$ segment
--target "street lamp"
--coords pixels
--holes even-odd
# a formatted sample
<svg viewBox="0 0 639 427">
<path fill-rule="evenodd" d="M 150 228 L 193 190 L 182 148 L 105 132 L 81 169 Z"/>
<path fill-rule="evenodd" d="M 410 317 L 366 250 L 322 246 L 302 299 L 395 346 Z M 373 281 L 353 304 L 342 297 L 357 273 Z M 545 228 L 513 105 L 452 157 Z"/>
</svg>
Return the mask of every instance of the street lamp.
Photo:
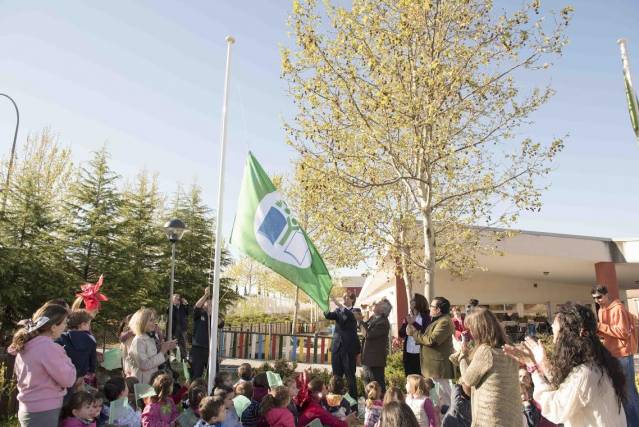
<svg viewBox="0 0 639 427">
<path fill-rule="evenodd" d="M 176 248 L 176 242 L 180 240 L 186 231 L 186 226 L 180 219 L 172 219 L 165 224 L 164 227 L 165 233 L 172 245 L 171 272 L 169 303 L 169 317 L 167 331 L 167 340 L 172 340 L 172 328 L 173 318 L 172 301 L 174 289 L 175 258 Z"/>
<path fill-rule="evenodd" d="M 16 144 L 19 125 L 19 111 L 16 102 L 8 95 L 0 92 L 0 96 L 5 97 L 10 100 L 14 107 L 16 112 L 16 124 L 12 146 L 10 157 L 5 184 L 3 191 L 2 214 L 3 216 L 5 212 L 7 195 L 9 190 L 9 186 L 13 165 L 15 154 Z"/>
</svg>

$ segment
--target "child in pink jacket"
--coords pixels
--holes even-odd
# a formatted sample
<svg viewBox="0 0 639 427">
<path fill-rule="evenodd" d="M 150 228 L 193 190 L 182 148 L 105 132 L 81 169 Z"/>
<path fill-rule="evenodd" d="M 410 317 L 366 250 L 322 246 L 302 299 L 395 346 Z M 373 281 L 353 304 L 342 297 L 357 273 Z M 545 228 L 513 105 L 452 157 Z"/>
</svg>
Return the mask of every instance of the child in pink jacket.
<svg viewBox="0 0 639 427">
<path fill-rule="evenodd" d="M 156 395 L 150 398 L 145 407 L 141 417 L 142 427 L 172 427 L 179 416 L 176 406 L 171 397 L 173 386 L 173 378 L 168 374 L 164 373 L 157 376 L 153 381 L 153 385 Z"/>
<path fill-rule="evenodd" d="M 17 381 L 19 408 L 18 417 L 22 427 L 32 427 L 53 426 L 57 425 L 64 397 L 69 387 L 73 386 L 76 380 L 76 369 L 62 347 L 54 342 L 65 331 L 68 312 L 64 307 L 57 305 L 45 305 L 37 311 L 31 319 L 20 322 L 23 327 L 15 333 L 9 352 L 16 356 L 14 369 Z"/>
<path fill-rule="evenodd" d="M 78 391 L 72 395 L 65 407 L 65 409 L 62 422 L 60 423 L 60 427 L 96 427 L 96 422 L 93 416 L 93 411 L 92 404 L 94 400 L 94 395 L 85 391 Z"/>
</svg>

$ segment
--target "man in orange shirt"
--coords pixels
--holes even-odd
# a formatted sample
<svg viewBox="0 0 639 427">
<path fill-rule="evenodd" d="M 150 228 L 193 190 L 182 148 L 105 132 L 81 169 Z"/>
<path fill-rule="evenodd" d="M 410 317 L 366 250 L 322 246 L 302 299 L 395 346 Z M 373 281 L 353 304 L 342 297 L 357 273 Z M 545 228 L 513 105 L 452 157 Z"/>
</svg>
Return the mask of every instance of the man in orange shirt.
<svg viewBox="0 0 639 427">
<path fill-rule="evenodd" d="M 592 297 L 600 307 L 598 313 L 598 334 L 602 339 L 604 345 L 620 362 L 626 378 L 626 390 L 627 398 L 624 405 L 628 426 L 639 426 L 639 395 L 635 384 L 634 355 L 637 351 L 637 333 L 634 321 L 630 313 L 619 299 L 613 299 L 608 293 L 607 286 L 599 285 L 592 289 Z"/>
</svg>

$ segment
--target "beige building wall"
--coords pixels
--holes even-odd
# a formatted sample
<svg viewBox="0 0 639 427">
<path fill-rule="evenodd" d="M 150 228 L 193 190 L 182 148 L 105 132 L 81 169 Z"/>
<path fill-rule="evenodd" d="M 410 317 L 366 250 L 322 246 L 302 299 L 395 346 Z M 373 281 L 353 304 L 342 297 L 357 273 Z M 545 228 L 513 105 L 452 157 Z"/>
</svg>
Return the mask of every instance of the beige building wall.
<svg viewBox="0 0 639 427">
<path fill-rule="evenodd" d="M 470 279 L 460 280 L 452 277 L 447 271 L 437 270 L 435 294 L 446 297 L 454 305 L 466 305 L 471 297 L 478 299 L 482 305 L 512 305 L 512 307 L 506 307 L 504 311 L 511 311 L 524 315 L 526 310 L 539 312 L 540 307 L 530 307 L 535 304 L 544 305 L 548 314 L 552 315 L 557 309 L 557 305 L 571 302 L 589 305 L 593 302 L 590 294 L 591 284 L 581 285 L 551 281 L 532 280 L 493 274 L 485 272 L 476 272 Z M 422 281 L 418 280 L 413 290 L 422 289 Z"/>
</svg>

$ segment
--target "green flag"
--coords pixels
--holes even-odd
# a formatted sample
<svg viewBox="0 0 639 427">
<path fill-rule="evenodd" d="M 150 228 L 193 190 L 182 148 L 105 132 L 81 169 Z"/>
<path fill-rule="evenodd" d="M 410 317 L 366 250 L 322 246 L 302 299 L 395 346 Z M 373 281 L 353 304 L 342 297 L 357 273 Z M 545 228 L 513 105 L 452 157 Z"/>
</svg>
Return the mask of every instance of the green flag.
<svg viewBox="0 0 639 427">
<path fill-rule="evenodd" d="M 618 40 L 621 50 L 622 64 L 624 76 L 624 82 L 627 102 L 631 120 L 632 128 L 639 143 L 639 101 L 633 87 L 631 77 L 630 68 L 626 46 L 626 41 L 623 39 Z"/>
<path fill-rule="evenodd" d="M 633 89 L 631 82 L 629 79 L 629 75 L 625 75 L 624 78 L 625 84 L 626 94 L 631 121 L 632 126 L 635 134 L 639 141 L 639 101 L 636 96 Z"/>
<path fill-rule="evenodd" d="M 302 290 L 326 312 L 329 307 L 328 301 L 332 283 L 329 273 L 319 253 L 304 231 L 293 213 L 253 155 L 249 152 L 239 197 L 237 212 L 230 242 L 243 252 L 287 279 Z"/>
</svg>

